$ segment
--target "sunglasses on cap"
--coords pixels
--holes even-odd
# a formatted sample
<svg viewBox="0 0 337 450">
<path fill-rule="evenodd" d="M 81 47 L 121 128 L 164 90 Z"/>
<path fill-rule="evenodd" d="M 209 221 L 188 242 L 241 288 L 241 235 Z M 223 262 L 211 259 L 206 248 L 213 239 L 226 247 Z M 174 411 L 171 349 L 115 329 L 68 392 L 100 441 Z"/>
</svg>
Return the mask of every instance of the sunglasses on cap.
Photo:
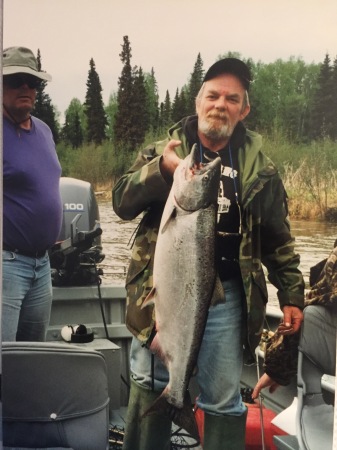
<svg viewBox="0 0 337 450">
<path fill-rule="evenodd" d="M 38 78 L 30 75 L 22 74 L 14 74 L 12 75 L 8 75 L 3 77 L 3 81 L 5 85 L 12 89 L 17 89 L 24 85 L 26 85 L 31 89 L 35 89 L 39 87 L 42 81 Z"/>
</svg>

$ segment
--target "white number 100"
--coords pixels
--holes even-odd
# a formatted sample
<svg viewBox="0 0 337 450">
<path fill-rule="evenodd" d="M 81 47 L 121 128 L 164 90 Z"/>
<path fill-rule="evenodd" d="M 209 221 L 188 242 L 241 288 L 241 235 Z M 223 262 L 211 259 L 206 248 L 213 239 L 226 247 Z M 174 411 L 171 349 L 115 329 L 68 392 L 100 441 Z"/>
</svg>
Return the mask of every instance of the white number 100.
<svg viewBox="0 0 337 450">
<path fill-rule="evenodd" d="M 83 211 L 84 209 L 84 205 L 80 203 L 65 203 L 64 206 L 66 210 L 68 210 L 75 211 L 75 210 L 79 211 Z"/>
</svg>

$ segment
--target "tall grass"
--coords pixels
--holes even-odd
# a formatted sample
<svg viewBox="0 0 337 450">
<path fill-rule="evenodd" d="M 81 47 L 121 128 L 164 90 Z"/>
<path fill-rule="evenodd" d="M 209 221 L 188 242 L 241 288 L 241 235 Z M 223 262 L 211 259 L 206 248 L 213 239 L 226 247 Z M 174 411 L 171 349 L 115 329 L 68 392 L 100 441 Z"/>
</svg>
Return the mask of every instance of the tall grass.
<svg viewBox="0 0 337 450">
<path fill-rule="evenodd" d="M 267 137 L 265 140 L 264 150 L 271 158 L 278 168 L 284 182 L 289 198 L 290 215 L 294 218 L 321 219 L 327 218 L 337 220 L 337 143 L 328 139 L 323 139 L 319 141 L 314 141 L 308 144 L 300 144 L 292 143 L 282 138 L 282 136 L 274 136 L 273 138 Z"/>
<path fill-rule="evenodd" d="M 337 217 L 337 142 L 326 139 L 305 144 L 291 142 L 281 133 L 276 133 L 264 136 L 263 145 L 264 152 L 271 158 L 278 168 L 285 185 L 289 199 L 289 210 L 291 218 L 321 219 Z M 118 178 L 124 174 L 131 166 L 140 148 L 130 153 L 116 148 L 111 142 L 107 141 L 100 146 L 85 145 L 78 149 L 73 149 L 60 143 L 57 148 L 59 157 L 63 171 L 63 175 L 80 179 L 90 182 L 95 190 L 105 189 L 110 190 Z M 159 136 L 148 134 L 142 147 L 163 138 L 163 135 Z"/>
<path fill-rule="evenodd" d="M 135 157 L 135 153 L 129 154 L 117 149 L 110 142 L 106 141 L 102 145 L 98 146 L 91 144 L 85 145 L 77 149 L 73 149 L 65 146 L 59 145 L 57 149 L 62 169 L 62 176 L 77 178 L 91 183 L 94 189 L 98 189 L 101 186 L 106 186 L 110 188 L 115 182 L 131 165 Z"/>
</svg>

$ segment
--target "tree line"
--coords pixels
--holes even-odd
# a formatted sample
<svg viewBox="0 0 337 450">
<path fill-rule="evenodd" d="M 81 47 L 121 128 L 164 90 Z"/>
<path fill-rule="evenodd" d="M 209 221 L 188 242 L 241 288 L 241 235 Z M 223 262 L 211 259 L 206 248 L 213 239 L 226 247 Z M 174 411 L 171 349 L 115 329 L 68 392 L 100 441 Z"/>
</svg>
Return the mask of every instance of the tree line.
<svg viewBox="0 0 337 450">
<path fill-rule="evenodd" d="M 150 73 L 144 72 L 142 68 L 132 64 L 132 50 L 128 36 L 124 36 L 120 56 L 123 65 L 116 92 L 110 95 L 107 106 L 103 104 L 101 83 L 93 59 L 90 59 L 86 94 L 84 104 L 77 98 L 72 99 L 65 113 L 65 121 L 62 126 L 57 119 L 57 111 L 45 90 L 45 81 L 38 89 L 34 114 L 46 122 L 52 130 L 56 143 L 60 142 L 74 149 L 86 144 L 100 145 L 107 140 L 117 148 L 122 147 L 124 151 L 133 151 L 144 142 L 146 135 L 161 136 L 167 128 L 185 116 L 195 113 L 195 98 L 201 86 L 204 74 L 203 61 L 200 53 L 198 53 L 194 66 L 184 86 L 177 88 L 172 98 L 167 89 L 164 101 L 159 101 L 158 86 L 153 67 Z M 242 58 L 249 66 L 253 76 L 250 94 L 251 111 L 246 120 L 247 127 L 266 134 L 281 133 L 288 139 L 297 142 L 308 142 L 323 138 L 337 139 L 337 58 L 332 62 L 327 53 L 321 64 L 307 64 L 300 58 L 291 57 L 288 61 L 278 60 L 268 64 Z M 229 52 L 218 57 L 241 57 L 237 52 Z M 41 56 L 39 50 L 37 58 L 41 70 Z"/>
</svg>

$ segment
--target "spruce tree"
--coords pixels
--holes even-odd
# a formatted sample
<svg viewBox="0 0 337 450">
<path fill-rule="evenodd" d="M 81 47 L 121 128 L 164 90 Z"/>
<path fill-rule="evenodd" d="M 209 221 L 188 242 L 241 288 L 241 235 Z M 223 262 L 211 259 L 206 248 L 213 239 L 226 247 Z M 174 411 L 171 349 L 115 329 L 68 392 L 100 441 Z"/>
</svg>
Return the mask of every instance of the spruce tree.
<svg viewBox="0 0 337 450">
<path fill-rule="evenodd" d="M 94 61 L 92 57 L 89 64 L 90 68 L 88 75 L 88 79 L 86 84 L 87 88 L 86 96 L 84 105 L 85 107 L 85 113 L 87 117 L 87 138 L 88 142 L 92 142 L 97 145 L 100 145 L 106 138 L 105 129 L 107 122 L 101 93 L 102 89 L 99 77 L 96 70 Z"/>
<path fill-rule="evenodd" d="M 153 67 L 150 74 L 145 74 L 145 86 L 147 94 L 147 109 L 149 124 L 149 129 L 154 132 L 158 129 L 159 123 L 159 112 L 158 105 L 159 99 L 157 82 L 155 76 Z"/>
<path fill-rule="evenodd" d="M 56 113 L 54 108 L 52 104 L 50 96 L 45 92 L 47 81 L 42 80 L 39 86 L 36 90 L 36 98 L 34 108 L 32 114 L 47 124 L 50 128 L 52 132 L 55 143 L 59 142 L 59 125 L 56 119 Z M 37 59 L 38 69 L 40 72 L 42 67 L 41 60 L 41 56 L 39 48 L 37 54 Z"/>
<path fill-rule="evenodd" d="M 191 115 L 188 112 L 186 98 L 184 89 L 183 88 L 179 94 L 179 89 L 177 89 L 176 93 L 171 109 L 171 117 L 173 122 L 177 122 L 187 115 Z"/>
<path fill-rule="evenodd" d="M 336 57 L 333 64 L 331 78 L 332 99 L 331 112 L 331 137 L 333 140 L 337 140 L 337 57 Z"/>
<path fill-rule="evenodd" d="M 144 75 L 141 67 L 137 71 L 136 67 L 134 70 L 132 92 L 133 93 L 132 98 L 132 126 L 130 130 L 130 142 L 134 148 L 143 143 L 146 132 L 150 129 L 149 117 L 147 107 L 147 93 L 145 85 Z"/>
<path fill-rule="evenodd" d="M 84 139 L 84 132 L 83 117 L 84 113 L 83 111 L 83 107 L 78 99 L 74 98 L 71 102 L 65 113 L 65 123 L 62 129 L 62 138 L 66 144 L 72 145 L 72 148 L 76 148 L 80 147 L 83 143 Z"/>
<path fill-rule="evenodd" d="M 110 96 L 108 101 L 108 105 L 105 108 L 108 123 L 107 128 L 107 132 L 106 130 L 107 137 L 110 141 L 114 141 L 114 130 L 117 111 L 118 107 L 117 102 L 117 93 L 113 92 Z"/>
<path fill-rule="evenodd" d="M 172 103 L 172 119 L 174 123 L 180 119 L 177 119 L 179 112 L 180 107 L 179 102 L 180 99 L 179 94 L 179 90 L 177 87 L 176 92 L 176 93 Z"/>
<path fill-rule="evenodd" d="M 172 125 L 172 116 L 171 103 L 170 96 L 168 90 L 166 92 L 164 103 L 161 104 L 160 113 L 160 121 L 161 129 L 164 130 L 171 125 Z"/>
<path fill-rule="evenodd" d="M 318 78 L 318 85 L 314 99 L 313 108 L 311 115 L 311 134 L 313 138 L 330 137 L 331 129 L 331 119 L 333 99 L 332 96 L 332 70 L 330 64 L 330 58 L 328 54 L 326 54 L 324 61 L 321 66 Z"/>
<path fill-rule="evenodd" d="M 119 55 L 123 64 L 122 72 L 118 82 L 117 103 L 118 107 L 116 117 L 115 116 L 114 132 L 115 142 L 117 146 L 122 145 L 122 143 L 127 150 L 132 150 L 132 138 L 131 131 L 133 123 L 133 108 L 132 103 L 133 83 L 131 63 L 131 48 L 128 36 L 124 36 L 123 39 L 122 51 Z"/>
<path fill-rule="evenodd" d="M 190 80 L 188 86 L 186 100 L 186 114 L 191 115 L 195 114 L 195 100 L 198 93 L 202 85 L 204 76 L 203 63 L 200 53 L 198 53 L 196 62 L 195 63 L 193 71 L 191 75 Z"/>
</svg>

